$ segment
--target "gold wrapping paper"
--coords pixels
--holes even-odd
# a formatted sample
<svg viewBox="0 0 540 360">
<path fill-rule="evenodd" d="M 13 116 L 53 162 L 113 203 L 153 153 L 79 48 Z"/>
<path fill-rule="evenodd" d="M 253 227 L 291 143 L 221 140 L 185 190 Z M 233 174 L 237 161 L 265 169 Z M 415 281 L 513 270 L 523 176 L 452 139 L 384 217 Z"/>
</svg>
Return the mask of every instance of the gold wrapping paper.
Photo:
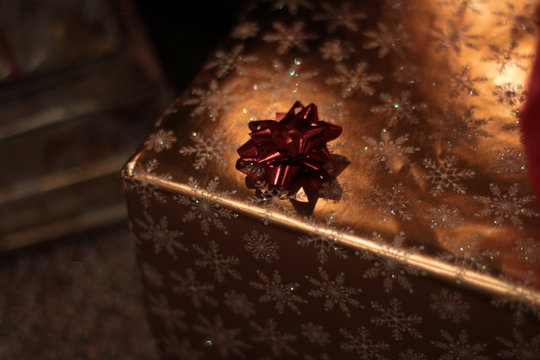
<svg viewBox="0 0 540 360">
<path fill-rule="evenodd" d="M 288 16 L 264 17 L 264 9 L 252 12 L 253 18 L 266 19 L 257 22 L 247 19 L 231 32 L 231 38 L 213 56 L 188 91 L 166 113 L 142 147 L 124 168 L 127 190 L 139 193 L 142 204 L 160 196 L 153 190 L 160 188 L 201 199 L 200 204 L 213 203 L 237 213 L 259 217 L 266 223 L 326 236 L 337 244 L 370 251 L 408 263 L 424 271 L 486 291 L 517 298 L 534 305 L 540 305 L 539 278 L 535 272 L 540 262 L 540 207 L 527 184 L 525 161 L 517 127 L 517 115 L 526 95 L 525 89 L 535 38 L 532 3 L 528 1 L 415 1 L 325 2 L 316 6 L 309 1 L 292 3 L 278 11 L 289 12 Z M 337 178 L 345 191 L 339 202 L 320 199 L 311 217 L 298 216 L 286 200 L 261 201 L 244 185 L 244 175 L 235 169 L 236 149 L 248 139 L 248 121 L 274 118 L 276 112 L 286 112 L 296 100 L 317 105 L 321 119 L 343 126 L 343 135 L 331 145 L 334 152 L 347 157 L 352 164 Z M 389 240 L 402 233 L 406 240 L 400 245 L 376 242 L 374 232 Z M 210 185 L 217 175 L 222 193 Z"/>
</svg>

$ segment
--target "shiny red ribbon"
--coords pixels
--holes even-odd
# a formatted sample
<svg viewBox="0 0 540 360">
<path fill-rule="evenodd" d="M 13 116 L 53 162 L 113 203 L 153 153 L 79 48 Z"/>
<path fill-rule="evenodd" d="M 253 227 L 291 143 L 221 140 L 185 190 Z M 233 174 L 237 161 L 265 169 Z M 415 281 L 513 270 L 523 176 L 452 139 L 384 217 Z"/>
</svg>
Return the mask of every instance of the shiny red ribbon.
<svg viewBox="0 0 540 360">
<path fill-rule="evenodd" d="M 277 120 L 271 120 L 253 121 L 249 123 L 251 139 L 237 150 L 241 158 L 237 161 L 236 168 L 246 175 L 246 183 L 248 187 L 255 188 L 257 182 L 265 182 L 269 189 L 278 188 L 293 196 L 302 187 L 309 200 L 316 198 L 323 182 L 333 180 L 344 167 L 339 166 L 327 147 L 327 142 L 336 139 L 342 132 L 342 127 L 319 120 L 316 104 L 311 104 L 305 107 L 297 101 L 286 114 L 278 113 Z"/>
</svg>

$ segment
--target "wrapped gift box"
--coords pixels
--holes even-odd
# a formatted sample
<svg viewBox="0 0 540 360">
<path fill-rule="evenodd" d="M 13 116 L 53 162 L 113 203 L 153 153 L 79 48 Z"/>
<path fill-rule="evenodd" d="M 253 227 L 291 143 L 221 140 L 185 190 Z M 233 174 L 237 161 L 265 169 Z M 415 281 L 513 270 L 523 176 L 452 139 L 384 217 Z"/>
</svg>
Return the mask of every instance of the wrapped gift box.
<svg viewBox="0 0 540 360">
<path fill-rule="evenodd" d="M 526 83 L 535 36 L 532 5 L 526 1 L 375 1 L 353 2 L 278 1 L 262 3 L 250 10 L 183 96 L 169 108 L 123 171 L 132 231 L 135 237 L 150 316 L 164 359 L 246 359 L 536 359 L 540 355 L 538 269 L 540 261 L 540 207 L 527 182 L 525 159 L 517 130 L 519 109 L 526 96 Z M 275 120 L 296 102 L 317 104 L 320 119 L 343 128 L 342 135 L 328 145 L 335 158 L 346 159 L 349 164 L 336 179 L 319 184 L 315 203 L 306 185 L 294 194 L 261 181 L 254 187 L 236 167 L 239 147 L 250 139 L 248 125 L 260 120 Z"/>
</svg>

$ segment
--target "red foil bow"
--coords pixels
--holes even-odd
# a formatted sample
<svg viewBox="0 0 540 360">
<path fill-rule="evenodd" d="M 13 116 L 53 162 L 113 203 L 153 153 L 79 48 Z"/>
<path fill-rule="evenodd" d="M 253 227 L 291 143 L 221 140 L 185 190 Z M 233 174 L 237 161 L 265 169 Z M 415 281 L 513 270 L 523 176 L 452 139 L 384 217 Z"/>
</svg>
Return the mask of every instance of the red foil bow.
<svg viewBox="0 0 540 360">
<path fill-rule="evenodd" d="M 237 161 L 236 168 L 246 175 L 246 183 L 249 188 L 257 188 L 257 184 L 263 183 L 270 189 L 276 188 L 290 196 L 296 194 L 302 187 L 310 202 L 318 198 L 320 189 L 324 183 L 333 181 L 346 166 L 341 157 L 333 156 L 327 148 L 327 142 L 336 139 L 342 132 L 342 127 L 319 120 L 316 104 L 311 104 L 305 107 L 297 101 L 287 114 L 277 113 L 277 121 L 271 120 L 253 121 L 249 123 L 251 139 L 237 150 L 241 158 Z"/>
</svg>

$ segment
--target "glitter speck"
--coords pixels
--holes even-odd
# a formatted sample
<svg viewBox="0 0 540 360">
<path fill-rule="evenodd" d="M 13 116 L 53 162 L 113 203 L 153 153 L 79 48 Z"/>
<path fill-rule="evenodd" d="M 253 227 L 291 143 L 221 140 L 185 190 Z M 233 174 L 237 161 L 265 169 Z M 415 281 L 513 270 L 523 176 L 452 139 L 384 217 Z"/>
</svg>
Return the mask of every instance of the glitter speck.
<svg viewBox="0 0 540 360">
<path fill-rule="evenodd" d="M 398 103 L 394 103 L 393 106 L 396 110 L 397 109 L 400 107 L 400 104 Z"/>
<path fill-rule="evenodd" d="M 289 69 L 289 74 L 291 77 L 295 75 L 296 74 L 296 70 L 292 69 L 290 71 Z"/>
<path fill-rule="evenodd" d="M 364 149 L 365 151 L 369 150 L 369 146 L 365 146 Z"/>
<path fill-rule="evenodd" d="M 288 290 L 293 291 L 296 289 L 294 287 L 289 287 L 291 288 Z"/>
<path fill-rule="evenodd" d="M 242 111 L 245 115 L 246 113 L 247 115 L 248 109 L 244 107 L 242 110 Z"/>
<path fill-rule="evenodd" d="M 199 134 L 195 131 L 194 130 L 191 134 L 192 137 L 197 137 L 198 135 Z"/>
<path fill-rule="evenodd" d="M 205 346 L 209 347 L 213 346 L 213 341 L 209 339 L 205 341 L 204 344 Z"/>
<path fill-rule="evenodd" d="M 302 61 L 300 58 L 294 58 L 294 64 L 299 65 L 301 65 Z"/>
</svg>

